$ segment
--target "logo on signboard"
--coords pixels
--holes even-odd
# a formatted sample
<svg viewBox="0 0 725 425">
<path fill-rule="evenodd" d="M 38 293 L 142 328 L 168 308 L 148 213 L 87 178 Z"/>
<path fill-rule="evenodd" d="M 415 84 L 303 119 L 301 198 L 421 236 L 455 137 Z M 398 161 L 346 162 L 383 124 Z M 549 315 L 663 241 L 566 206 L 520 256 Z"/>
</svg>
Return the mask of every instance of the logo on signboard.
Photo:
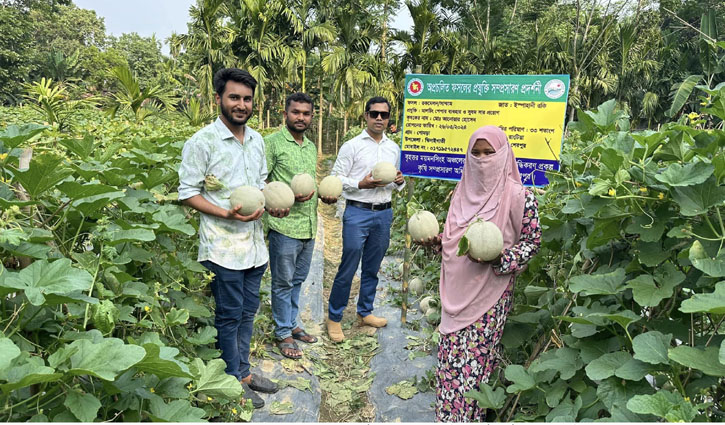
<svg viewBox="0 0 725 425">
<path fill-rule="evenodd" d="M 420 79 L 416 78 L 412 79 L 411 79 L 407 87 L 408 93 L 413 96 L 417 96 L 421 94 L 423 90 L 423 83 Z"/>
<path fill-rule="evenodd" d="M 565 91 L 566 91 L 566 87 L 564 82 L 558 79 L 553 79 L 546 83 L 544 88 L 544 92 L 547 97 L 551 99 L 557 99 L 564 95 Z"/>
</svg>

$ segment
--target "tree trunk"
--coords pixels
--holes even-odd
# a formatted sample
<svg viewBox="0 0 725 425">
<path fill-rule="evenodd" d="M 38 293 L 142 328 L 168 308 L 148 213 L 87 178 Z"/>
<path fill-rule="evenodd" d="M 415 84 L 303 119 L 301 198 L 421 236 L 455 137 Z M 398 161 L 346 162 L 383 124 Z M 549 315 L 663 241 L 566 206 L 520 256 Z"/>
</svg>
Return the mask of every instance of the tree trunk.
<svg viewBox="0 0 725 425">
<path fill-rule="evenodd" d="M 266 128 L 269 128 L 270 126 L 270 111 L 271 110 L 267 109 L 266 114 Z"/>
<path fill-rule="evenodd" d="M 346 135 L 348 130 L 348 113 L 346 110 L 344 114 L 343 131 L 343 135 Z"/>
<path fill-rule="evenodd" d="M 322 152 L 323 129 L 323 106 L 324 108 L 323 99 L 323 94 L 321 78 L 319 78 L 318 83 L 320 87 L 319 112 L 318 136 L 318 155 L 322 155 L 323 151 Z M 304 70 L 303 73 L 304 76 Z"/>
<path fill-rule="evenodd" d="M 336 129 L 335 146 L 335 152 L 336 156 L 338 154 L 339 138 L 339 129 Z"/>
<path fill-rule="evenodd" d="M 259 108 L 259 128 L 257 129 L 261 130 L 264 129 L 264 103 L 263 101 L 259 103 L 260 107 Z"/>
</svg>

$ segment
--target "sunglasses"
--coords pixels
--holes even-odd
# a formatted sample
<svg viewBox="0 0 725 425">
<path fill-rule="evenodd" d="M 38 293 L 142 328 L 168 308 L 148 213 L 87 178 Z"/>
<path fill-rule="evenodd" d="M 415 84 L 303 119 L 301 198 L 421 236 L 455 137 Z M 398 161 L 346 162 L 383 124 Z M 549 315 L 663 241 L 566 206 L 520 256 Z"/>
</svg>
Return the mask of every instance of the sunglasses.
<svg viewBox="0 0 725 425">
<path fill-rule="evenodd" d="M 385 111 L 367 111 L 368 116 L 373 119 L 378 119 L 376 118 L 380 117 L 384 120 L 389 119 L 390 115 L 390 113 Z"/>
</svg>

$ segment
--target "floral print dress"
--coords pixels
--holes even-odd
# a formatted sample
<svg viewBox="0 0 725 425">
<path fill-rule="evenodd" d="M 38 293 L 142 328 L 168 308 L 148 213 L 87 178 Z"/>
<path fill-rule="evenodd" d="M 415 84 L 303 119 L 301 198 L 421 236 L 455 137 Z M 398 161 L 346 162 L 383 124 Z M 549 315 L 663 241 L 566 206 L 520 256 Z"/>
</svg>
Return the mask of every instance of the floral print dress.
<svg viewBox="0 0 725 425">
<path fill-rule="evenodd" d="M 538 252 L 541 238 L 541 229 L 538 216 L 538 204 L 533 192 L 527 189 L 520 240 L 518 244 L 504 251 L 500 264 L 493 266 L 496 274 L 511 274 L 507 289 L 496 304 L 478 320 L 464 329 L 441 336 L 438 352 L 438 364 L 436 374 L 436 420 L 440 422 L 486 422 L 486 409 L 480 408 L 475 400 L 465 398 L 464 394 L 471 390 L 478 390 L 481 382 L 488 382 L 490 375 L 498 365 L 499 355 L 498 347 L 507 317 L 513 303 L 513 287 L 516 274 L 524 270 L 528 261 Z"/>
</svg>

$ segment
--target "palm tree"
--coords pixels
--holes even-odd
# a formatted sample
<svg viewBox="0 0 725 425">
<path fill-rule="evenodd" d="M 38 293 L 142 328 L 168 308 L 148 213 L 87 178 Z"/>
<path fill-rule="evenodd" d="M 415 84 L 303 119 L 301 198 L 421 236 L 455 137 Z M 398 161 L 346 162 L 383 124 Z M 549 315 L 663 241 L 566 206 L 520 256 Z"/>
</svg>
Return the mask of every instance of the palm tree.
<svg viewBox="0 0 725 425">
<path fill-rule="evenodd" d="M 224 17 L 228 15 L 228 10 L 223 0 L 197 0 L 197 4 L 190 7 L 189 12 L 191 20 L 188 24 L 188 34 L 175 34 L 170 37 L 172 53 L 178 56 L 183 49 L 190 67 L 198 79 L 202 94 L 206 102 L 209 112 L 214 112 L 216 107 L 213 84 L 213 76 L 216 69 L 222 66 L 230 66 L 236 63 L 236 58 L 232 55 L 231 44 L 235 36 L 235 31 L 225 24 Z"/>
</svg>

